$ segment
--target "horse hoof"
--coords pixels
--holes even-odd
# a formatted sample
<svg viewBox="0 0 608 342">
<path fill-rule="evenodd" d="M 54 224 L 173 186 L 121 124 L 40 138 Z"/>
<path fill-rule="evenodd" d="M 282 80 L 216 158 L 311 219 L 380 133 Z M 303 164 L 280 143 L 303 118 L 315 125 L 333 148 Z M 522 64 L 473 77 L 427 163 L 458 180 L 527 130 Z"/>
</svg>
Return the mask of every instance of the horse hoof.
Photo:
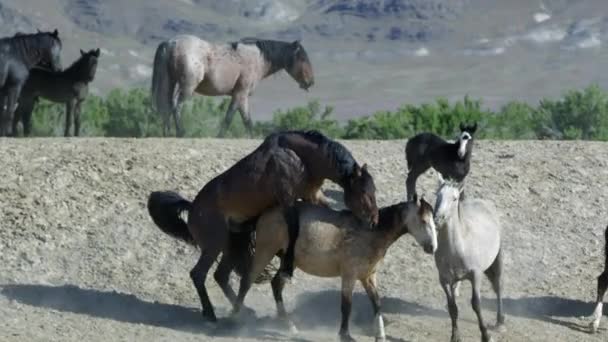
<svg viewBox="0 0 608 342">
<path fill-rule="evenodd" d="M 356 340 L 349 335 L 351 334 L 341 334 L 340 337 L 340 341 L 343 342 L 355 342 Z"/>
<path fill-rule="evenodd" d="M 203 311 L 202 314 L 203 319 L 208 322 L 215 323 L 217 323 L 217 318 L 214 312 L 212 311 L 207 311 L 209 312 Z"/>
<path fill-rule="evenodd" d="M 291 335 L 297 335 L 299 332 L 295 324 L 291 321 L 287 321 L 286 323 L 287 329 Z"/>
<path fill-rule="evenodd" d="M 502 324 L 496 324 L 498 325 L 494 326 L 492 330 L 499 333 L 504 333 L 508 330 L 507 329 L 504 323 L 500 323 Z"/>
<path fill-rule="evenodd" d="M 594 334 L 598 332 L 599 326 L 599 322 L 595 321 L 594 321 L 589 324 L 590 333 Z"/>
</svg>

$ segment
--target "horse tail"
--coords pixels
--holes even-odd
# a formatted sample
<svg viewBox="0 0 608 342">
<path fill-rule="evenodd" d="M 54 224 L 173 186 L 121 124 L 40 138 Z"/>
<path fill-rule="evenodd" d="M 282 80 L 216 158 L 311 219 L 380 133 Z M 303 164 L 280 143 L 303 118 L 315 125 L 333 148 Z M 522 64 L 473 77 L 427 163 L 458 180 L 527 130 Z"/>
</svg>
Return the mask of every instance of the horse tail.
<svg viewBox="0 0 608 342">
<path fill-rule="evenodd" d="M 173 100 L 173 90 L 174 86 L 171 83 L 171 78 L 169 70 L 168 55 L 169 43 L 166 41 L 162 41 L 158 46 L 155 53 L 153 68 L 151 91 L 152 99 L 152 103 L 158 113 L 165 115 L 171 113 L 174 101 Z"/>
<path fill-rule="evenodd" d="M 182 212 L 189 211 L 193 204 L 175 192 L 167 191 L 157 191 L 150 194 L 147 205 L 149 214 L 156 225 L 166 234 L 192 245 L 197 245 L 189 230 L 186 222 L 180 216 Z"/>
</svg>

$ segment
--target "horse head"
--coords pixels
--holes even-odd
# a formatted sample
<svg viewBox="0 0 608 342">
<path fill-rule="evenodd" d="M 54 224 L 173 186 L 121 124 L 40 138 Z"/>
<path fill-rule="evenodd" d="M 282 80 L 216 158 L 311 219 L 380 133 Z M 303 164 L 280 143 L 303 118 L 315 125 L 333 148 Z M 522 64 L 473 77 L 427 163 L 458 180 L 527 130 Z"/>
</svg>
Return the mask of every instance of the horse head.
<svg viewBox="0 0 608 342">
<path fill-rule="evenodd" d="M 288 62 L 286 66 L 286 70 L 293 79 L 299 84 L 301 89 L 308 90 L 314 83 L 314 75 L 312 65 L 304 48 L 298 40 L 297 40 L 290 44 L 289 43 L 288 54 Z"/>
<path fill-rule="evenodd" d="M 95 49 L 92 49 L 87 52 L 80 50 L 82 63 L 82 68 L 81 72 L 84 73 L 88 80 L 88 81 L 92 81 L 95 75 L 98 63 L 98 59 L 100 55 L 100 49 L 99 48 Z"/>
<path fill-rule="evenodd" d="M 437 248 L 437 238 L 435 222 L 433 216 L 433 208 L 423 197 L 406 203 L 406 205 L 402 208 L 399 222 L 405 227 L 409 233 L 413 235 L 418 244 L 423 247 L 424 251 L 429 254 L 434 253 Z"/>
<path fill-rule="evenodd" d="M 56 29 L 52 32 L 43 32 L 39 30 L 37 34 L 40 38 L 38 42 L 39 43 L 37 47 L 42 52 L 40 62 L 37 64 L 43 67 L 57 72 L 62 70 L 61 61 L 60 54 L 61 56 L 62 43 L 59 37 L 58 30 Z"/>
<path fill-rule="evenodd" d="M 470 126 L 463 123 L 460 124 L 460 129 L 461 133 L 460 133 L 457 141 L 458 145 L 458 158 L 464 159 L 467 154 L 471 154 L 474 136 L 477 129 L 477 122 Z"/>
<path fill-rule="evenodd" d="M 377 225 L 379 216 L 379 212 L 376 202 L 375 192 L 376 190 L 373 177 L 368 173 L 366 163 L 361 167 L 355 163 L 352 171 L 344 183 L 344 201 L 346 206 L 362 221 L 367 223 L 371 226 Z"/>
<path fill-rule="evenodd" d="M 437 224 L 440 225 L 444 224 L 453 212 L 454 209 L 456 209 L 461 198 L 461 195 L 464 190 L 464 181 L 459 182 L 449 179 L 445 180 L 439 174 L 440 185 L 436 195 L 436 199 L 434 211 L 434 216 Z"/>
</svg>

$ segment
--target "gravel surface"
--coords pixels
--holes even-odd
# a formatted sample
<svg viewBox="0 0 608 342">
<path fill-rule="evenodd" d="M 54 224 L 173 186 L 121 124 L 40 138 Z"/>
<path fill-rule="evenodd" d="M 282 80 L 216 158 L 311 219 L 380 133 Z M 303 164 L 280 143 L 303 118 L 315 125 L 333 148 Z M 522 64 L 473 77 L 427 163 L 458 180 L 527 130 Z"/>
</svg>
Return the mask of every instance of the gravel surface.
<svg viewBox="0 0 608 342">
<path fill-rule="evenodd" d="M 0 139 L 0 341 L 140 341 L 271 340 L 336 341 L 340 315 L 339 279 L 319 279 L 296 271 L 295 282 L 285 289 L 286 303 L 301 331 L 296 337 L 281 329 L 274 318 L 274 304 L 269 284 L 256 284 L 245 302 L 257 312 L 236 328 L 221 320 L 217 325 L 201 322 L 198 299 L 188 274 L 198 257 L 198 251 L 161 233 L 148 216 L 145 205 L 148 194 L 154 190 L 176 190 L 191 199 L 206 182 L 255 148 L 260 140 L 165 139 Z M 608 143 L 533 141 L 511 142 L 476 141 L 472 169 L 467 186 L 468 194 L 495 202 L 503 223 L 505 302 L 508 331 L 494 334 L 496 341 L 608 341 L 608 319 L 604 318 L 598 334 L 592 335 L 586 332 L 595 296 L 596 278 L 602 268 L 603 230 L 608 222 Z M 404 236 L 389 250 L 377 277 L 388 323 L 386 329 L 391 341 L 449 341 L 450 327 L 445 298 L 439 285 L 433 259 L 418 247 L 411 236 Z M 346 141 L 358 162 L 367 162 L 376 181 L 379 205 L 390 205 L 404 198 L 405 178 L 404 141 Z M 371 307 L 361 287 L 357 285 L 351 326 L 355 339 L 372 342 Z M 478 341 L 481 337 L 469 302 L 470 284 L 464 283 L 459 298 L 461 332 L 465 341 Z M 230 308 L 211 276 L 207 283 L 219 317 L 226 317 Z M 420 177 L 417 190 L 433 203 L 437 182 L 434 171 Z M 482 291 L 485 320 L 495 323 L 494 296 L 486 279 Z M 341 197 L 335 186 L 326 182 L 329 197 Z"/>
</svg>

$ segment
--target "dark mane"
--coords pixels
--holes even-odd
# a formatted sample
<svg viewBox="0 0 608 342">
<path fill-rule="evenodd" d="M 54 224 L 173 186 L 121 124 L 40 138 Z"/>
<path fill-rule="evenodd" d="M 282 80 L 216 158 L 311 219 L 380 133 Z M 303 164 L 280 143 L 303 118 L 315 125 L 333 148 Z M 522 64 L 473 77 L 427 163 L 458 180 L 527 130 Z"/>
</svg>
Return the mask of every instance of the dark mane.
<svg viewBox="0 0 608 342">
<path fill-rule="evenodd" d="M 307 131 L 296 131 L 292 132 L 302 135 L 302 136 L 320 146 L 337 168 L 339 174 L 341 179 L 344 179 L 352 176 L 354 167 L 357 163 L 351 153 L 341 144 L 327 137 L 318 131 L 314 130 Z"/>
<path fill-rule="evenodd" d="M 60 38 L 54 36 L 49 32 L 27 33 L 18 32 L 13 36 L 0 38 L 0 44 L 9 44 L 12 48 L 14 53 L 20 55 L 27 60 L 31 60 L 34 56 L 38 54 L 40 50 L 51 47 L 52 40 L 56 39 L 60 47 L 62 45 Z"/>
<path fill-rule="evenodd" d="M 237 42 L 231 43 L 233 49 L 236 49 L 239 43 L 249 45 L 256 45 L 263 55 L 265 60 L 278 70 L 283 68 L 290 67 L 293 60 L 293 56 L 291 47 L 291 43 L 282 41 L 260 39 L 252 37 L 246 37 Z"/>
<path fill-rule="evenodd" d="M 410 202 L 400 202 L 389 206 L 383 207 L 379 209 L 379 220 L 376 229 L 383 230 L 387 230 L 391 229 L 394 222 L 395 213 L 401 210 L 405 206 L 410 205 Z"/>
</svg>

